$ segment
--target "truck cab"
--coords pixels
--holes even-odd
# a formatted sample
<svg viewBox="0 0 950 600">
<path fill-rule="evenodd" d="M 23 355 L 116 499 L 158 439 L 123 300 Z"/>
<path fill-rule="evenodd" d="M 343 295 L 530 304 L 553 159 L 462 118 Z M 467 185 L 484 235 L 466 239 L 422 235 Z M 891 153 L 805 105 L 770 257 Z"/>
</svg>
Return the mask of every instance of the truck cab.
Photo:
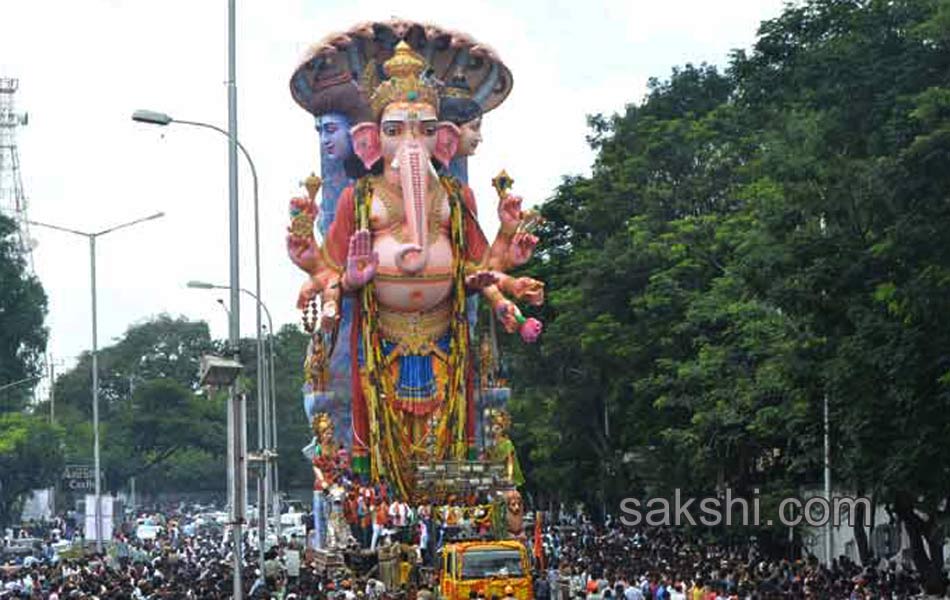
<svg viewBox="0 0 950 600">
<path fill-rule="evenodd" d="M 516 541 L 471 541 L 448 543 L 443 547 L 440 580 L 440 594 L 444 600 L 468 600 L 471 591 L 480 592 L 489 600 L 494 595 L 500 598 L 504 597 L 505 586 L 512 586 L 516 600 L 533 600 L 533 591 L 530 568 L 530 561 L 525 545 Z"/>
</svg>

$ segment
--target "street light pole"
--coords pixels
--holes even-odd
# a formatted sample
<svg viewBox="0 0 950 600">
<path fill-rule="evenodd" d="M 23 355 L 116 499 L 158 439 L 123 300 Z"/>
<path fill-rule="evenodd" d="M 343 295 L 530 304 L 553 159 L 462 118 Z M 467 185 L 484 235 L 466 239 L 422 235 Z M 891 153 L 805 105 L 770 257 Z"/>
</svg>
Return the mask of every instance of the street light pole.
<svg viewBox="0 0 950 600">
<path fill-rule="evenodd" d="M 278 438 L 277 434 L 278 426 L 278 419 L 276 395 L 275 370 L 274 333 L 272 318 L 267 310 L 269 336 L 268 334 L 270 367 L 268 380 L 270 385 L 270 398 L 272 409 L 271 413 L 272 415 L 271 423 L 272 427 L 272 449 L 275 455 L 275 460 L 273 467 L 273 471 L 275 503 L 274 511 L 277 516 L 276 529 L 278 540 L 280 539 L 282 525 L 280 520 L 281 516 L 279 486 L 279 463 L 276 459 L 278 455 Z"/>
<path fill-rule="evenodd" d="M 101 495 L 100 447 L 98 406 L 99 402 L 97 328 L 97 300 L 96 277 L 96 236 L 89 236 L 90 252 L 91 275 L 92 339 L 92 371 L 93 403 L 94 464 L 95 480 L 95 526 L 96 548 L 97 552 L 102 553 Z"/>
<path fill-rule="evenodd" d="M 14 387 L 19 385 L 38 380 L 42 378 L 42 376 L 35 376 L 22 379 L 0 386 L 0 391 Z"/>
<path fill-rule="evenodd" d="M 824 393 L 823 400 L 823 444 L 824 454 L 823 458 L 824 482 L 824 494 L 827 506 L 831 507 L 831 471 L 830 448 L 829 405 L 827 392 Z M 826 564 L 830 569 L 833 557 L 832 540 L 832 520 L 829 519 L 825 526 L 824 534 L 825 558 Z"/>
<path fill-rule="evenodd" d="M 175 119 L 164 113 L 148 110 L 136 110 L 131 117 L 135 121 L 150 124 L 164 126 L 175 123 L 213 130 L 226 136 L 229 141 L 229 167 L 231 258 L 231 279 L 229 288 L 231 299 L 231 327 L 230 336 L 231 342 L 237 349 L 238 339 L 238 310 L 239 286 L 237 253 L 238 237 L 238 218 L 236 156 L 237 150 L 241 151 L 247 161 L 251 171 L 253 186 L 253 194 L 255 265 L 255 281 L 256 297 L 261 297 L 261 285 L 258 176 L 255 165 L 248 151 L 240 142 L 237 135 L 236 112 L 236 91 L 234 85 L 234 0 L 229 0 L 229 113 L 229 126 L 228 131 L 209 123 L 187 120 Z M 258 358 L 257 362 L 258 374 L 263 370 L 263 351 L 261 331 L 261 310 L 259 302 L 256 309 L 256 327 L 258 343 Z M 258 375 L 258 422 L 266 410 L 263 404 L 263 379 Z M 260 425 L 258 431 L 261 449 L 266 447 L 265 434 Z M 236 595 L 235 599 L 240 600 L 240 596 Z"/>
<path fill-rule="evenodd" d="M 271 494 L 271 463 L 277 457 L 271 447 L 271 433 L 276 443 L 276 426 L 270 421 L 276 417 L 276 405 L 272 396 L 269 400 L 263 397 L 269 394 L 273 395 L 274 388 L 273 375 L 273 343 L 271 338 L 270 345 L 270 371 L 264 358 L 264 346 L 262 328 L 258 327 L 258 370 L 257 374 L 258 400 L 258 431 L 261 444 L 260 455 L 264 461 L 265 474 L 259 481 L 264 490 L 258 489 L 258 505 L 259 522 L 258 531 L 261 568 L 263 573 L 264 544 L 267 532 L 267 515 Z M 259 315 L 263 311 L 267 318 L 269 331 L 273 333 L 273 320 L 269 310 L 258 295 L 244 288 L 238 290 L 254 299 Z M 225 286 L 193 280 L 187 283 L 187 287 L 194 289 L 229 289 Z M 279 536 L 279 510 L 274 510 L 278 521 L 277 530 Z M 276 468 L 274 474 L 276 490 Z M 273 411 L 268 408 L 274 406 Z"/>
<path fill-rule="evenodd" d="M 236 359 L 238 353 L 240 333 L 239 308 L 240 301 L 238 289 L 240 285 L 239 274 L 239 218 L 237 151 L 238 139 L 237 124 L 236 57 L 236 0 L 228 0 L 228 129 L 227 136 L 229 140 L 228 157 L 229 177 L 229 228 L 230 288 L 231 318 L 229 330 L 229 338 Z M 242 570 L 243 562 L 243 551 L 242 524 L 245 517 L 243 496 L 246 483 L 244 476 L 246 464 L 243 449 L 236 449 L 234 455 L 234 467 L 241 472 L 235 472 L 234 505 L 242 510 L 239 515 L 235 510 L 234 526 L 233 595 L 234 600 L 243 600 Z M 238 393 L 238 384 L 235 379 L 230 388 L 230 403 L 235 407 L 241 407 L 240 414 L 244 415 L 243 402 Z M 245 436 L 244 429 L 239 432 L 235 431 L 234 440 L 243 440 Z M 242 418 L 235 426 L 246 428 L 246 424 Z M 254 174 L 256 198 L 256 173 Z"/>
<path fill-rule="evenodd" d="M 54 225 L 33 221 L 27 221 L 32 225 L 39 226 L 85 237 L 89 240 L 90 256 L 90 268 L 92 323 L 92 381 L 93 415 L 94 457 L 95 497 L 94 515 L 96 546 L 97 552 L 102 553 L 101 485 L 100 452 L 99 419 L 98 349 L 97 344 L 97 295 L 96 272 L 96 239 L 108 233 L 146 221 L 153 220 L 165 216 L 162 211 L 149 216 L 131 221 L 97 232 L 85 232 Z"/>
</svg>

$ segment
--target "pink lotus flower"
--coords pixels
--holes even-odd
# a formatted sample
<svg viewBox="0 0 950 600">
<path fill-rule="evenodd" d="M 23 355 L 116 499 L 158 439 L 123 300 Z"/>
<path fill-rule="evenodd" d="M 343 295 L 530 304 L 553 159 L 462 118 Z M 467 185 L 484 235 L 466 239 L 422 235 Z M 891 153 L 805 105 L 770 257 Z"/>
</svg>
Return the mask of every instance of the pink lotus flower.
<svg viewBox="0 0 950 600">
<path fill-rule="evenodd" d="M 523 341 L 527 343 L 535 343 L 542 331 L 543 325 L 539 320 L 533 317 L 530 317 L 523 323 L 520 329 L 520 334 Z"/>
</svg>

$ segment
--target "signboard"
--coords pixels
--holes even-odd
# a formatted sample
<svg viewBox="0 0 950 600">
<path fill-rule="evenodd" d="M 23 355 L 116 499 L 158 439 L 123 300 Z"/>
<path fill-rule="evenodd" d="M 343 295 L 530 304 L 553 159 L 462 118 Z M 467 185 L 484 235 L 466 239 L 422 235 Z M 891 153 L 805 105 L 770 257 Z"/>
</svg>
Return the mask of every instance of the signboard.
<svg viewBox="0 0 950 600">
<path fill-rule="evenodd" d="M 94 468 L 88 465 L 74 465 L 66 465 L 63 476 L 63 485 L 66 492 L 77 492 L 94 491 L 95 487 Z"/>
<path fill-rule="evenodd" d="M 100 512 L 102 539 L 104 541 L 111 539 L 113 535 L 113 503 L 114 499 L 109 495 L 100 496 Z M 96 496 L 93 494 L 85 496 L 84 535 L 87 540 L 96 540 L 96 526 L 95 503 Z"/>
</svg>

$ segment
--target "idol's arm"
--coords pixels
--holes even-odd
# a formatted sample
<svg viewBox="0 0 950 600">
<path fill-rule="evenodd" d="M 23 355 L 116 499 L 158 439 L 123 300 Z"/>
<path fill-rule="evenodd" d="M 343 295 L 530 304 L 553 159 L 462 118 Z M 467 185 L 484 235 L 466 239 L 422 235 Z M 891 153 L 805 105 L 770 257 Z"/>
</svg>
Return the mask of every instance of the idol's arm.
<svg viewBox="0 0 950 600">
<path fill-rule="evenodd" d="M 295 265 L 309 274 L 315 273 L 322 267 L 321 252 L 313 232 L 313 224 L 319 213 L 319 209 L 314 201 L 305 197 L 296 197 L 291 199 L 289 208 L 291 218 L 291 222 L 287 230 L 286 245 L 289 257 Z"/>
<path fill-rule="evenodd" d="M 355 231 L 354 189 L 350 186 L 341 193 L 335 217 L 328 230 L 323 245 L 313 252 L 313 260 L 308 264 L 313 270 L 309 271 L 311 276 L 302 288 L 298 300 L 298 307 L 304 308 L 317 293 L 322 295 L 321 328 L 325 331 L 332 329 L 340 315 L 339 304 L 342 292 L 352 292 L 366 284 L 374 276 L 377 259 L 372 251 L 369 231 Z M 293 240 L 297 246 L 302 246 L 304 242 L 300 240 Z M 290 238 L 293 232 L 288 237 L 288 247 L 292 246 Z M 310 231 L 312 237 L 312 225 Z"/>
<path fill-rule="evenodd" d="M 521 277 L 515 278 L 500 272 L 496 272 L 497 285 L 501 292 L 520 301 L 522 300 L 533 306 L 541 306 L 544 302 L 544 283 L 529 277 Z"/>
<path fill-rule="evenodd" d="M 499 199 L 498 212 L 500 227 L 498 233 L 490 248 L 488 261 L 490 269 L 498 271 L 508 271 L 524 264 L 530 259 L 538 242 L 538 238 L 522 228 L 524 221 L 524 214 L 521 209 L 522 198 L 518 196 L 507 195 Z"/>
<path fill-rule="evenodd" d="M 521 198 L 510 196 L 499 205 L 499 214 L 502 224 L 501 229 L 490 247 L 478 223 L 477 216 L 477 206 L 471 188 L 463 187 L 463 199 L 465 204 L 464 223 L 464 232 L 466 244 L 466 274 L 470 275 L 483 271 L 495 271 L 496 275 L 526 263 L 538 241 L 538 237 L 518 228 L 525 222 L 520 210 Z M 478 285 L 469 285 L 469 291 L 477 291 Z"/>
<path fill-rule="evenodd" d="M 520 321 L 524 320 L 523 316 L 517 306 L 500 291 L 497 285 L 491 285 L 486 287 L 482 290 L 482 294 L 507 333 L 514 333 L 518 331 L 520 325 Z"/>
</svg>

